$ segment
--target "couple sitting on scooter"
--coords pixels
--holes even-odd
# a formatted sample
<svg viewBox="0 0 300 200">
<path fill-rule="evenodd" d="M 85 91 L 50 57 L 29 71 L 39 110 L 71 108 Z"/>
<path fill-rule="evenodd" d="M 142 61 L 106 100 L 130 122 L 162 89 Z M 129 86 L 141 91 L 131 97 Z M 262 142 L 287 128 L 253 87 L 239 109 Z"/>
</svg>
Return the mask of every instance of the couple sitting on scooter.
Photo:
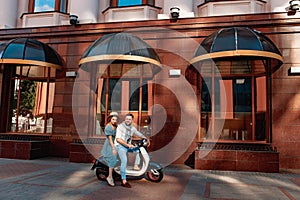
<svg viewBox="0 0 300 200">
<path fill-rule="evenodd" d="M 114 186 L 114 182 L 112 174 L 117 161 L 117 152 L 120 158 L 121 162 L 120 168 L 122 183 L 120 184 L 124 187 L 130 188 L 132 186 L 127 182 L 126 178 L 127 156 L 127 152 L 134 151 L 135 146 L 131 144 L 131 140 L 133 135 L 142 138 L 146 138 L 148 141 L 148 145 L 150 145 L 150 141 L 132 125 L 133 119 L 133 114 L 126 114 L 124 122 L 117 126 L 117 113 L 112 112 L 108 119 L 108 123 L 105 128 L 105 133 L 107 137 L 103 147 L 102 154 L 107 162 L 109 167 L 109 174 L 107 178 L 107 181 L 110 186 Z M 139 154 L 137 154 L 135 159 L 134 170 L 140 170 L 139 168 L 140 158 Z"/>
</svg>

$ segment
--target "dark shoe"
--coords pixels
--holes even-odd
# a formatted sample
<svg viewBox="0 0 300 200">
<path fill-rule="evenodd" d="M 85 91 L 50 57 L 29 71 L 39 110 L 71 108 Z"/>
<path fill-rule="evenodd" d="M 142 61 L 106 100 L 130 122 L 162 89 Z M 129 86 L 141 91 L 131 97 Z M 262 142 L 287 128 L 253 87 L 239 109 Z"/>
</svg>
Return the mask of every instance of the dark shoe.
<svg viewBox="0 0 300 200">
<path fill-rule="evenodd" d="M 128 188 L 131 188 L 131 185 L 127 182 L 124 184 L 122 181 L 121 186 Z"/>
</svg>

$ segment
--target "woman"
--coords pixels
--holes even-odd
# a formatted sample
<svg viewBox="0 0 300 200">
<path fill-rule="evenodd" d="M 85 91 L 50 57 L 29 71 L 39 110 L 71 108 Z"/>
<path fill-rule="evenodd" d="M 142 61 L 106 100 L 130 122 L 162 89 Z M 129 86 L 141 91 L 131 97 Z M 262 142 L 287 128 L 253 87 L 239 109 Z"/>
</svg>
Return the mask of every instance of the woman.
<svg viewBox="0 0 300 200">
<path fill-rule="evenodd" d="M 109 168 L 109 174 L 107 178 L 106 179 L 108 183 L 110 186 L 114 186 L 115 185 L 114 182 L 112 174 L 113 174 L 113 168 L 115 167 L 117 160 L 117 153 L 114 143 L 116 133 L 118 114 L 115 112 L 111 112 L 107 120 L 107 123 L 105 127 L 104 131 L 106 135 L 106 139 L 104 143 L 103 148 L 101 152 Z"/>
</svg>

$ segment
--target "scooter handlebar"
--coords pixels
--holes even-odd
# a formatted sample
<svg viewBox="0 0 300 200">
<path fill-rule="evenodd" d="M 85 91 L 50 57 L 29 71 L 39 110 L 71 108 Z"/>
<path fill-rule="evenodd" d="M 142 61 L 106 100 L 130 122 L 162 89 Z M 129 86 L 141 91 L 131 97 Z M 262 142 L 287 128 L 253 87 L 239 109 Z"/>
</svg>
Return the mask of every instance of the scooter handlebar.
<svg viewBox="0 0 300 200">
<path fill-rule="evenodd" d="M 148 143 L 148 140 L 146 138 L 142 138 L 144 139 L 139 140 L 135 145 L 139 147 L 143 147 L 141 146 L 147 147 Z"/>
</svg>

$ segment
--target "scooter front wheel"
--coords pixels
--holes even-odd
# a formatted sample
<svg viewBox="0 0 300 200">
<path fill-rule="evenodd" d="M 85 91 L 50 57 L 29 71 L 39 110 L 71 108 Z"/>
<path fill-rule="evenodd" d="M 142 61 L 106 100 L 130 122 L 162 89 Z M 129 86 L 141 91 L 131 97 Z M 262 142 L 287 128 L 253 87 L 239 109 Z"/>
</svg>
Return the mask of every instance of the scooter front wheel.
<svg viewBox="0 0 300 200">
<path fill-rule="evenodd" d="M 163 175 L 162 170 L 152 169 L 146 173 L 146 179 L 152 182 L 159 182 L 163 179 Z"/>
<path fill-rule="evenodd" d="M 100 168 L 97 168 L 96 171 L 96 175 L 99 180 L 105 181 L 108 175 L 108 172 Z"/>
</svg>

